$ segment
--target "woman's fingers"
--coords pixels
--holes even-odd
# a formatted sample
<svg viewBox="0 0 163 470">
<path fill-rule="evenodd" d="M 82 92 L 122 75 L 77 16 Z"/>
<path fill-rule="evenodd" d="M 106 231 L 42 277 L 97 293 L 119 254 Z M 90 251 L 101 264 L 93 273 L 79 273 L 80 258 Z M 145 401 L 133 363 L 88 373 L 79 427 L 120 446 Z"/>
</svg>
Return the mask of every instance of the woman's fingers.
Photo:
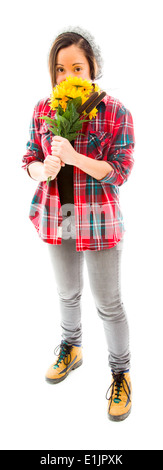
<svg viewBox="0 0 163 470">
<path fill-rule="evenodd" d="M 65 165 L 61 160 L 59 157 L 52 155 L 48 154 L 44 161 L 44 166 L 46 174 L 51 175 L 56 175 L 60 170 L 61 166 L 65 166 Z"/>
<path fill-rule="evenodd" d="M 56 156 L 52 155 L 47 155 L 46 159 L 44 160 L 47 162 L 51 162 L 60 164 L 60 158 Z"/>
</svg>

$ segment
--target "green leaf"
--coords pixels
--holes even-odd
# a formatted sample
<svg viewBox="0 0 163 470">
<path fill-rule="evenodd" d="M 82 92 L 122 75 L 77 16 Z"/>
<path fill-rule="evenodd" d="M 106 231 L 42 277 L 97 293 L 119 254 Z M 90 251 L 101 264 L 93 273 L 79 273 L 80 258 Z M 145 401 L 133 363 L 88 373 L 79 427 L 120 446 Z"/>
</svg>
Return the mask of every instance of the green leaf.
<svg viewBox="0 0 163 470">
<path fill-rule="evenodd" d="M 50 127 L 49 125 L 49 130 L 55 135 L 59 135 L 58 132 L 58 128 L 53 126 L 54 127 Z"/>
<path fill-rule="evenodd" d="M 61 131 L 66 133 L 69 132 L 70 128 L 70 123 L 66 118 L 65 120 L 64 116 L 57 116 L 57 121 L 60 127 Z"/>
<path fill-rule="evenodd" d="M 66 138 L 70 141 L 75 140 L 77 136 L 77 135 L 76 131 L 75 133 L 72 133 L 66 134 L 65 138 Z"/>
<path fill-rule="evenodd" d="M 57 113 L 55 113 L 61 116 L 64 114 L 64 111 L 60 104 L 59 104 L 57 109 Z"/>
<path fill-rule="evenodd" d="M 47 116 L 39 116 L 38 119 L 46 119 Z"/>
<path fill-rule="evenodd" d="M 82 98 L 80 97 L 76 97 L 78 98 L 74 98 L 72 101 L 72 102 L 76 109 L 77 108 L 82 104 Z"/>
<path fill-rule="evenodd" d="M 81 121 L 77 120 L 71 127 L 73 132 L 74 131 L 78 131 L 82 129 L 82 125 L 83 125 Z"/>
<path fill-rule="evenodd" d="M 47 116 L 43 116 L 39 117 L 39 119 L 43 119 L 49 124 L 53 124 L 54 123 L 54 119 L 50 118 Z"/>
<path fill-rule="evenodd" d="M 58 128 L 56 124 L 55 125 L 56 120 L 54 119 L 52 119 L 47 116 L 42 116 L 38 118 L 43 119 L 44 119 L 48 125 L 48 128 L 53 134 L 58 135 Z"/>
<path fill-rule="evenodd" d="M 91 120 L 89 119 L 83 119 L 81 120 L 82 124 L 84 122 L 89 122 Z"/>
<path fill-rule="evenodd" d="M 85 136 L 85 134 L 83 133 L 76 132 L 74 133 L 70 133 L 65 136 L 65 138 L 66 138 L 70 141 L 75 140 L 78 135 L 80 134 L 80 136 Z"/>
<path fill-rule="evenodd" d="M 71 120 L 71 114 L 69 110 L 67 108 L 63 115 L 63 117 L 69 121 Z"/>
<path fill-rule="evenodd" d="M 67 108 L 71 115 L 71 122 L 73 122 L 77 119 L 78 119 L 80 115 L 79 114 L 76 110 L 76 108 L 74 104 L 73 105 L 73 101 L 70 101 L 68 104 Z"/>
<path fill-rule="evenodd" d="M 51 180 L 51 176 L 49 176 L 46 182 L 47 186 Z"/>
</svg>

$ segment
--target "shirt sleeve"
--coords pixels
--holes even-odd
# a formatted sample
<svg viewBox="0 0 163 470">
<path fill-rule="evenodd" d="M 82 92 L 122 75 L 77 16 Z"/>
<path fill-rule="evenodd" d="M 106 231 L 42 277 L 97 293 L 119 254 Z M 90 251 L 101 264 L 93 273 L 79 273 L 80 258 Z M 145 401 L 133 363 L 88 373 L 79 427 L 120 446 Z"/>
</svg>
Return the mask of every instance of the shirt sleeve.
<svg viewBox="0 0 163 470">
<path fill-rule="evenodd" d="M 119 186 L 126 182 L 130 174 L 134 164 L 133 153 L 135 145 L 134 127 L 131 113 L 122 105 L 119 109 L 117 113 L 113 130 L 113 134 L 107 157 L 108 164 L 113 168 L 103 179 L 100 180 L 101 183 L 107 183 Z"/>
<path fill-rule="evenodd" d="M 29 140 L 26 145 L 26 152 L 23 156 L 22 161 L 22 168 L 28 171 L 29 176 L 28 167 L 31 163 L 37 162 L 43 162 L 44 160 L 44 156 L 41 144 L 41 136 L 39 132 L 40 126 L 40 121 L 37 116 L 41 113 L 38 112 L 38 105 L 36 105 L 34 109 L 33 115 L 30 123 L 29 132 Z"/>
</svg>

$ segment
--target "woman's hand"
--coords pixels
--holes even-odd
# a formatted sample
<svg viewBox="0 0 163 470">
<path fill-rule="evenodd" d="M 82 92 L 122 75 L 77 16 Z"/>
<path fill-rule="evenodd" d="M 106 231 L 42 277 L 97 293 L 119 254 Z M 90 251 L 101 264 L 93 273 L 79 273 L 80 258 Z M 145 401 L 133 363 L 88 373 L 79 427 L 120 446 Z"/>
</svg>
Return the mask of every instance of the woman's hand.
<svg viewBox="0 0 163 470">
<path fill-rule="evenodd" d="M 75 165 L 76 161 L 77 153 L 69 141 L 65 138 L 58 136 L 54 136 L 52 140 L 51 148 L 52 150 L 52 156 L 60 158 L 60 159 L 63 163 L 71 165 Z"/>
<path fill-rule="evenodd" d="M 65 166 L 61 161 L 59 157 L 51 155 L 47 155 L 47 156 L 44 161 L 43 168 L 43 175 L 46 181 L 51 175 L 51 180 L 54 180 L 57 175 L 59 172 L 61 168 L 61 166 Z"/>
</svg>

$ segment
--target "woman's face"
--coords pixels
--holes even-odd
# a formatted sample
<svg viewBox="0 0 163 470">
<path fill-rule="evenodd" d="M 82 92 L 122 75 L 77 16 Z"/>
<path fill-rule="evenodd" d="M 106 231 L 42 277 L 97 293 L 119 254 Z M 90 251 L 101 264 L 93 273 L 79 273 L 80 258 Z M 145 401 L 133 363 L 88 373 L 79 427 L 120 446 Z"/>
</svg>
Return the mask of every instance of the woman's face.
<svg viewBox="0 0 163 470">
<path fill-rule="evenodd" d="M 90 75 L 90 71 L 89 64 L 85 56 L 83 51 L 73 44 L 73 45 L 67 47 L 60 50 L 57 55 L 56 62 L 56 83 L 58 84 L 62 81 L 66 79 L 69 75 L 74 76 L 80 77 L 80 78 L 89 80 L 91 79 Z"/>
</svg>

